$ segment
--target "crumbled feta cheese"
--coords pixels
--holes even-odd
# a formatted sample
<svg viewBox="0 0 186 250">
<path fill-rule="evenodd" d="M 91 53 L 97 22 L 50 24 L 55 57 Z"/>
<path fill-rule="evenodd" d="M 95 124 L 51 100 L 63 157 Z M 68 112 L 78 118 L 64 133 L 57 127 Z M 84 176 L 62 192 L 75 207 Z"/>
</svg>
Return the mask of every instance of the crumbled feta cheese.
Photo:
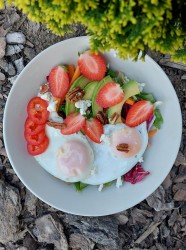
<svg viewBox="0 0 186 250">
<path fill-rule="evenodd" d="M 56 112 L 56 109 L 57 101 L 52 101 L 54 100 L 50 101 L 48 106 L 47 109 L 49 112 Z"/>
<path fill-rule="evenodd" d="M 49 120 L 54 122 L 63 123 L 63 118 L 58 115 L 56 111 L 52 111 L 54 112 L 50 112 L 49 116 Z"/>
<path fill-rule="evenodd" d="M 50 101 L 52 96 L 50 92 L 45 92 L 47 93 L 41 94 L 39 93 L 38 95 L 40 98 L 49 102 Z"/>
<path fill-rule="evenodd" d="M 100 192 L 101 192 L 103 188 L 103 184 L 100 184 L 98 190 Z"/>
<path fill-rule="evenodd" d="M 123 182 L 121 177 L 119 177 L 118 179 L 117 177 L 116 186 L 117 188 L 121 188 L 119 187 L 122 186 Z"/>
<path fill-rule="evenodd" d="M 96 172 L 96 168 L 94 166 L 93 169 L 92 169 L 90 174 L 91 176 L 95 176 Z"/>
<path fill-rule="evenodd" d="M 154 110 L 155 109 L 159 106 L 162 105 L 163 102 L 161 101 L 156 101 L 153 106 L 154 106 Z"/>
<path fill-rule="evenodd" d="M 75 107 L 80 109 L 80 111 L 81 115 L 85 115 L 87 110 L 91 105 L 92 102 L 89 100 L 81 100 L 75 103 Z"/>
<path fill-rule="evenodd" d="M 140 90 L 140 92 L 142 92 L 146 84 L 144 83 L 138 83 L 138 86 Z"/>
<path fill-rule="evenodd" d="M 104 134 L 102 134 L 100 138 L 100 142 L 103 142 L 108 145 L 110 144 L 110 140 L 109 137 Z"/>
<path fill-rule="evenodd" d="M 142 156 L 139 160 L 139 163 L 145 162 L 144 161 Z"/>
</svg>

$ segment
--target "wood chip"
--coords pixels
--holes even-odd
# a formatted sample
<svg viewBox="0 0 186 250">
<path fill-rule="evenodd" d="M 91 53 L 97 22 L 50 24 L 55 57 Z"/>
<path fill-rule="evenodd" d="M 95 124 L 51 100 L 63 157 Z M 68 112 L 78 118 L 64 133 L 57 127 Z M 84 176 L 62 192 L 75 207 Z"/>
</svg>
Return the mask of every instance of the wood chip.
<svg viewBox="0 0 186 250">
<path fill-rule="evenodd" d="M 148 228 L 135 242 L 137 244 L 139 244 L 149 236 L 161 223 L 162 222 L 158 222 L 156 223 L 152 222 Z"/>
<path fill-rule="evenodd" d="M 168 66 L 169 67 L 178 69 L 186 71 L 186 65 L 182 63 L 175 63 L 171 61 L 169 60 L 171 59 L 166 58 L 162 58 L 162 60 L 161 58 L 159 62 L 161 65 Z"/>
</svg>

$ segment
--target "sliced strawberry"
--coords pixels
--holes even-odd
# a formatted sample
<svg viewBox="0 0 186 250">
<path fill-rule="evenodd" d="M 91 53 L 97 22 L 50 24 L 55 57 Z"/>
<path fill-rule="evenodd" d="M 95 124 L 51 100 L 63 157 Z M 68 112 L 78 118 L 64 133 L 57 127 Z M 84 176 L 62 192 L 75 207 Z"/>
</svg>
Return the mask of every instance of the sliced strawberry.
<svg viewBox="0 0 186 250">
<path fill-rule="evenodd" d="M 113 82 L 109 82 L 102 87 L 98 93 L 96 100 L 96 101 L 101 107 L 106 108 L 113 106 L 119 103 L 124 100 L 124 95 L 123 91 L 117 83 Z"/>
<path fill-rule="evenodd" d="M 86 120 L 86 123 L 84 129 L 85 134 L 93 141 L 96 143 L 100 143 L 100 138 L 103 133 L 103 126 L 101 122 L 96 118 L 92 118 L 88 120 Z"/>
<path fill-rule="evenodd" d="M 152 104 L 151 103 L 151 102 L 145 100 L 141 100 L 141 101 L 136 102 L 130 109 L 127 115 L 126 120 L 126 125 L 131 126 L 129 127 L 134 127 L 141 124 L 142 123 L 148 119 L 153 115 L 154 109 Z"/>
<path fill-rule="evenodd" d="M 81 74 L 92 81 L 98 81 L 102 80 L 105 75 L 106 71 L 106 63 L 104 59 L 98 54 L 93 53 L 89 50 L 81 54 L 78 60 L 78 64 Z"/>
<path fill-rule="evenodd" d="M 70 113 L 72 114 L 68 115 L 64 121 L 64 122 L 66 125 L 66 127 L 61 129 L 61 133 L 65 135 L 67 135 L 75 133 L 81 130 L 85 125 L 85 117 L 84 117 L 79 113 Z"/>
<path fill-rule="evenodd" d="M 55 66 L 51 71 L 48 78 L 49 84 L 50 89 L 54 97 L 63 98 L 64 98 L 70 87 L 69 78 L 68 74 L 64 68 L 63 66 Z"/>
</svg>

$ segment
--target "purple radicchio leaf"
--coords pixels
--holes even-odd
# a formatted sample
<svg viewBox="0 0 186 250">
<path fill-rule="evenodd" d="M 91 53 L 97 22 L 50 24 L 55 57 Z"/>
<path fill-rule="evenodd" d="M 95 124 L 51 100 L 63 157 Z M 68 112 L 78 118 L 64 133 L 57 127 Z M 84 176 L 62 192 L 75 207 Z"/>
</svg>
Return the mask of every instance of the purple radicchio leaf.
<svg viewBox="0 0 186 250">
<path fill-rule="evenodd" d="M 150 172 L 144 170 L 141 164 L 142 163 L 137 163 L 130 171 L 123 176 L 124 181 L 129 182 L 132 184 L 135 184 L 142 181 L 144 178 L 146 176 L 150 174 Z"/>
</svg>

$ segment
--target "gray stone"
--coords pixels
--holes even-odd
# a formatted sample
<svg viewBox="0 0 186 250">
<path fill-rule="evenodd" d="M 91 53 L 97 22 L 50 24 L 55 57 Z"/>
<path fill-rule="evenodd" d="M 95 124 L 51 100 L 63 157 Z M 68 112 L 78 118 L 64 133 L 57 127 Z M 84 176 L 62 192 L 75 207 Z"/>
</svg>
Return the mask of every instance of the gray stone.
<svg viewBox="0 0 186 250">
<path fill-rule="evenodd" d="M 8 16 L 9 18 L 9 23 L 12 25 L 20 20 L 20 16 L 16 13 L 18 12 L 13 12 L 12 14 Z"/>
<path fill-rule="evenodd" d="M 15 241 L 18 239 L 19 221 L 18 217 L 20 214 L 21 210 L 21 206 L 19 193 L 17 189 L 11 186 L 7 183 L 3 182 L 3 180 L 0 180 L 0 220 L 1 224 L 0 229 L 0 242 L 4 244 L 8 243 L 10 241 Z"/>
<path fill-rule="evenodd" d="M 18 75 L 13 76 L 15 77 L 8 78 L 9 82 L 13 85 L 16 80 L 18 76 Z"/>
<path fill-rule="evenodd" d="M 17 74 L 21 74 L 19 73 L 24 69 L 24 65 L 23 58 L 22 58 L 15 60 L 14 63 L 17 70 Z"/>
<path fill-rule="evenodd" d="M 180 151 L 177 156 L 176 160 L 174 164 L 176 165 L 174 166 L 185 165 L 186 167 L 186 158 Z"/>
<path fill-rule="evenodd" d="M 21 44 L 19 45 L 7 45 L 6 52 L 6 56 L 11 56 L 20 52 L 21 52 L 21 50 L 25 47 Z"/>
<path fill-rule="evenodd" d="M 26 39 L 24 34 L 20 32 L 15 32 L 11 33 L 8 33 L 6 36 L 6 40 L 8 44 L 25 44 L 26 40 Z"/>
<path fill-rule="evenodd" d="M 4 81 L 5 80 L 5 76 L 1 71 L 0 73 L 0 81 Z"/>
<path fill-rule="evenodd" d="M 21 246 L 17 248 L 15 249 L 17 250 L 29 250 L 27 247 Z"/>
<path fill-rule="evenodd" d="M 0 59 L 4 57 L 5 55 L 6 41 L 5 37 L 0 37 Z"/>
<path fill-rule="evenodd" d="M 34 49 L 33 48 L 25 47 L 24 52 L 25 56 L 30 60 L 31 60 L 35 57 L 36 53 Z"/>
<path fill-rule="evenodd" d="M 112 247 L 112 249 L 118 249 L 118 244 L 119 240 L 118 235 L 118 226 L 119 222 L 118 221 L 113 219 L 113 217 L 109 216 L 95 218 L 87 217 L 81 217 L 69 214 L 64 214 L 64 222 L 65 222 L 78 229 L 79 229 L 79 231 L 90 239 L 99 244 Z"/>
<path fill-rule="evenodd" d="M 34 235 L 36 236 L 39 242 L 45 242 L 49 244 L 54 244 L 56 250 L 68 250 L 68 245 L 66 237 L 64 233 L 63 225 L 62 225 L 59 220 L 55 215 L 55 217 L 49 214 L 48 214 L 36 219 L 35 224 L 35 226 L 33 230 Z"/>
<path fill-rule="evenodd" d="M 28 211 L 29 211 L 31 215 L 36 216 L 36 203 L 38 199 L 27 189 L 26 190 L 25 203 L 24 205 L 27 210 Z"/>
<path fill-rule="evenodd" d="M 165 191 L 161 185 L 153 194 L 146 199 L 147 202 L 149 206 L 153 208 L 157 211 L 166 210 L 166 211 L 171 210 L 174 208 L 174 202 L 172 201 L 169 203 L 165 203 Z"/>
<path fill-rule="evenodd" d="M 81 234 L 75 233 L 73 234 L 71 234 L 69 240 L 70 244 L 70 248 L 75 249 L 87 250 L 91 250 L 93 249 L 95 244 L 89 239 Z"/>
<path fill-rule="evenodd" d="M 8 63 L 5 59 L 1 59 L 0 62 L 0 68 L 2 69 L 7 73 L 8 73 L 9 76 L 14 76 L 16 73 L 15 69 L 12 63 Z"/>
<path fill-rule="evenodd" d="M 186 190 L 180 189 L 175 193 L 175 194 L 173 198 L 175 201 L 186 201 Z"/>
<path fill-rule="evenodd" d="M 125 212 L 120 212 L 122 213 L 114 214 L 114 216 L 118 221 L 120 225 L 123 225 L 127 223 L 128 221 L 128 217 L 123 213 Z"/>
</svg>

